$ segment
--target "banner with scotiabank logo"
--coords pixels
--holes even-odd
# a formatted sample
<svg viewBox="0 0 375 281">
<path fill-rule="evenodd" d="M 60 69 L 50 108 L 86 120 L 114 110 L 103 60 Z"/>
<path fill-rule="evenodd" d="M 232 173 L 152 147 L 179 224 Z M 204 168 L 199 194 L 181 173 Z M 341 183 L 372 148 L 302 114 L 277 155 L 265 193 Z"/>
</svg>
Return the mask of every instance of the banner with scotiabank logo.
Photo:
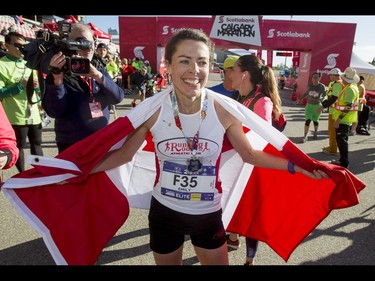
<svg viewBox="0 0 375 281">
<path fill-rule="evenodd" d="M 207 36 L 210 32 L 212 24 L 211 17 L 192 17 L 181 16 L 177 17 L 158 17 L 157 24 L 157 35 L 158 37 L 156 41 L 164 45 L 169 37 L 170 37 L 176 32 L 183 28 L 194 28 L 203 31 Z"/>
<path fill-rule="evenodd" d="M 312 39 L 313 27 L 311 22 L 304 22 L 299 20 L 297 24 L 292 21 L 269 20 L 263 21 L 262 30 L 262 38 L 263 46 L 271 46 L 275 48 L 282 49 L 308 49 L 312 47 Z"/>
<path fill-rule="evenodd" d="M 259 22 L 259 16 L 216 16 L 211 30 L 210 37 L 223 40 L 233 41 L 256 46 L 262 46 L 261 38 Z"/>
<path fill-rule="evenodd" d="M 272 66 L 272 50 L 294 51 L 293 66 L 298 69 L 298 91 L 303 92 L 311 81 L 311 76 L 314 71 L 322 73 L 321 83 L 328 84 L 329 80 L 329 71 L 333 68 L 339 68 L 342 72 L 350 63 L 356 28 L 356 24 L 350 23 L 344 23 L 274 20 L 263 20 L 261 16 L 218 16 L 171 16 L 157 17 L 147 16 L 141 17 L 135 16 L 119 17 L 120 39 L 120 55 L 132 58 L 137 57 L 149 60 L 152 67 L 158 70 L 163 59 L 161 51 L 164 47 L 167 39 L 181 28 L 196 28 L 205 32 L 215 44 L 215 48 L 222 49 L 237 48 L 267 50 L 267 65 Z"/>
</svg>

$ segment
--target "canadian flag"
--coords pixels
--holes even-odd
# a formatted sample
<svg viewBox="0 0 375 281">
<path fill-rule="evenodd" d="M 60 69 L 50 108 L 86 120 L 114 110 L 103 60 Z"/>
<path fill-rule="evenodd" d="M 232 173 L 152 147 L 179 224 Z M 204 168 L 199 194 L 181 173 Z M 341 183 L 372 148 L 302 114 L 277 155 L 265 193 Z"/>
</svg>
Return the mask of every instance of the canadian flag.
<svg viewBox="0 0 375 281">
<path fill-rule="evenodd" d="M 119 148 L 131 132 L 142 124 L 158 109 L 165 98 L 169 98 L 170 87 L 148 99 L 122 117 L 117 119 L 106 127 L 72 146 L 54 158 L 35 156 L 29 157 L 33 168 L 15 175 L 4 183 L 2 190 L 10 202 L 27 221 L 40 233 L 57 265 L 84 265 L 95 264 L 99 256 L 107 244 L 125 222 L 129 214 L 129 208 L 148 208 L 156 174 L 154 148 L 150 135 L 146 140 L 131 162 L 110 170 L 90 175 L 90 171 L 107 152 Z M 331 179 L 315 180 L 298 173 L 293 175 L 286 171 L 260 168 L 243 162 L 227 140 L 224 141 L 219 174 L 223 189 L 222 203 L 223 209 L 223 221 L 227 230 L 265 242 L 286 261 L 295 249 L 317 226 L 332 210 L 350 207 L 359 203 L 358 193 L 367 185 L 345 168 L 312 159 L 292 143 L 288 138 L 241 104 L 229 98 L 206 89 L 208 97 L 216 100 L 232 114 L 242 121 L 248 140 L 254 147 L 285 158 L 308 170 L 321 169 L 329 175 Z"/>
</svg>

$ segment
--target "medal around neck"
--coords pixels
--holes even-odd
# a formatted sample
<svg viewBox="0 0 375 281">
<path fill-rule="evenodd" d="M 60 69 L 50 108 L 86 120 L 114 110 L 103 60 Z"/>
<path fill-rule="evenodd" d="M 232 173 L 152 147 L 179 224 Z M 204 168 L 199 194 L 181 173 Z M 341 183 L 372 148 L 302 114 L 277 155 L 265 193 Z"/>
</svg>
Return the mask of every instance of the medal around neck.
<svg viewBox="0 0 375 281">
<path fill-rule="evenodd" d="M 207 113 L 207 94 L 202 99 L 201 106 L 200 123 L 199 127 L 196 133 L 193 138 L 186 137 L 183 131 L 180 120 L 178 107 L 177 102 L 176 95 L 174 92 L 171 96 L 173 108 L 175 124 L 180 130 L 185 138 L 191 154 L 192 155 L 187 161 L 187 171 L 190 173 L 198 173 L 202 172 L 203 167 L 203 163 L 202 158 L 196 156 L 198 147 L 199 139 L 199 132 L 202 122 L 205 118 Z"/>
</svg>

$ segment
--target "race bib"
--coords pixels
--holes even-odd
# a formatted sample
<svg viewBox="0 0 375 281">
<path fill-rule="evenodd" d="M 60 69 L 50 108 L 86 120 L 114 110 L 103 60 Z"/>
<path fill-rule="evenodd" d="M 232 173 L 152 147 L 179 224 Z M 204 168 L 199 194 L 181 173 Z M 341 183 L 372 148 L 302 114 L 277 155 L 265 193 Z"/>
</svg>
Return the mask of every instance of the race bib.
<svg viewBox="0 0 375 281">
<path fill-rule="evenodd" d="M 167 196 L 182 200 L 211 201 L 214 199 L 216 176 L 216 166 L 203 166 L 201 171 L 196 173 L 192 173 L 187 169 L 187 165 L 179 164 L 165 161 L 163 167 L 161 177 L 161 194 Z"/>
</svg>

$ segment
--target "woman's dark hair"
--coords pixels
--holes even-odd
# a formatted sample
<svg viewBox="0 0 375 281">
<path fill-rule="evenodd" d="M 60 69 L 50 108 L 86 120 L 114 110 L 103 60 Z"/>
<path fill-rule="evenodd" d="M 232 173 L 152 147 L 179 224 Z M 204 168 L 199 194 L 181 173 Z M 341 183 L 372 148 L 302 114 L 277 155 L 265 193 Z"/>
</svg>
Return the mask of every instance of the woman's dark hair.
<svg viewBox="0 0 375 281">
<path fill-rule="evenodd" d="M 172 61 L 172 57 L 174 53 L 175 53 L 179 43 L 186 40 L 191 40 L 203 42 L 205 44 L 209 47 L 210 55 L 209 60 L 210 64 L 212 64 L 214 60 L 214 50 L 212 42 L 208 36 L 205 33 L 198 29 L 188 28 L 184 28 L 175 33 L 174 35 L 167 40 L 167 43 L 165 49 L 165 54 L 164 56 L 166 61 L 168 61 L 169 65 Z"/>
<path fill-rule="evenodd" d="M 11 43 L 11 39 L 12 37 L 16 37 L 22 39 L 24 41 L 26 41 L 25 37 L 21 34 L 17 32 L 10 32 L 6 35 L 5 36 L 5 43 L 11 44 L 9 43 Z"/>
<path fill-rule="evenodd" d="M 241 71 L 242 72 L 249 71 L 250 82 L 254 85 L 259 85 L 261 88 L 263 94 L 270 98 L 273 103 L 273 111 L 277 120 L 281 113 L 281 99 L 279 95 L 276 81 L 273 69 L 263 64 L 261 59 L 254 55 L 244 55 L 240 56 L 236 63 Z"/>
</svg>

